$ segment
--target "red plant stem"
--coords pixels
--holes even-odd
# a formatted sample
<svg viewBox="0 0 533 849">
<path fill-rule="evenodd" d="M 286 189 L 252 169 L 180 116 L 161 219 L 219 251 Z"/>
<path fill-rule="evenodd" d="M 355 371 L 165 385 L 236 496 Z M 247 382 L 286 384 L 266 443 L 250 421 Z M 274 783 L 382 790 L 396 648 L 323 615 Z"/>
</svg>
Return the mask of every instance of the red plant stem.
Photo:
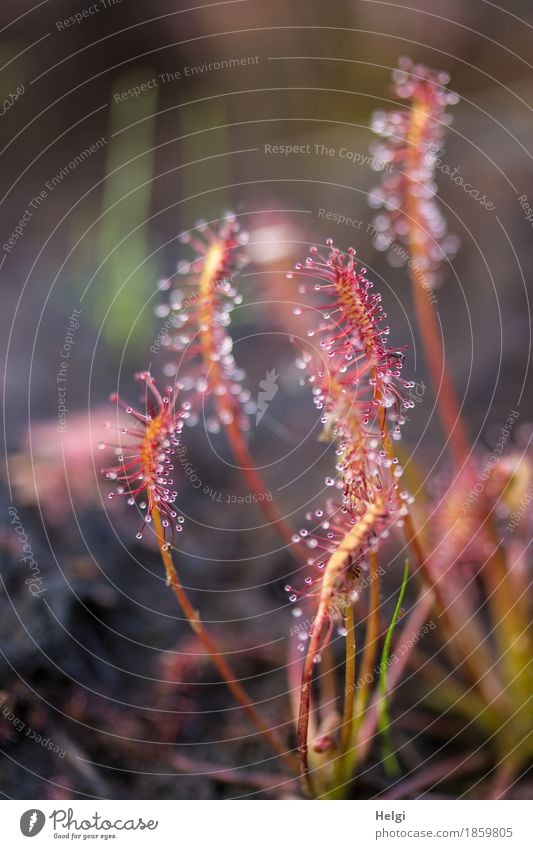
<svg viewBox="0 0 533 849">
<path fill-rule="evenodd" d="M 312 628 L 303 670 L 297 731 L 299 760 L 304 783 L 311 795 L 316 795 L 308 763 L 308 735 L 310 712 L 311 688 L 313 673 L 319 653 L 320 641 L 326 624 L 328 620 L 338 578 L 346 567 L 352 552 L 357 548 L 373 526 L 384 506 L 377 502 L 368 506 L 360 520 L 347 534 L 330 557 L 325 569 L 317 612 Z"/>
<path fill-rule="evenodd" d="M 419 171 L 420 157 L 424 155 L 423 135 L 425 124 L 428 119 L 427 109 L 422 101 L 413 103 L 411 128 L 408 139 L 408 163 L 406 169 L 409 185 L 407 193 L 406 214 L 411 227 L 409 251 L 411 256 L 410 274 L 417 321 L 422 340 L 444 432 L 450 443 L 450 449 L 456 466 L 459 470 L 469 462 L 470 444 L 462 418 L 453 383 L 446 362 L 435 311 L 428 295 L 431 291 L 429 280 L 423 270 L 425 266 L 425 242 L 423 236 L 423 221 L 419 208 L 418 194 L 419 184 L 411 175 Z"/>
<path fill-rule="evenodd" d="M 355 668 L 350 683 L 346 677 L 345 692 L 357 690 L 357 699 L 351 703 L 352 719 L 350 726 L 350 732 L 345 741 L 342 755 L 338 762 L 337 775 L 338 784 L 342 786 L 349 781 L 353 774 L 357 755 L 356 749 L 357 735 L 361 721 L 365 713 L 369 696 L 369 687 L 375 673 L 375 666 L 377 655 L 379 635 L 379 603 L 380 599 L 379 584 L 379 567 L 377 551 L 374 547 L 369 554 L 369 574 L 370 582 L 369 607 L 362 661 L 357 683 L 355 679 Z"/>
<path fill-rule="evenodd" d="M 243 433 L 236 420 L 236 403 L 229 391 L 227 379 L 217 353 L 216 338 L 214 329 L 215 323 L 216 285 L 221 266 L 224 260 L 224 252 L 220 242 L 215 242 L 207 252 L 203 269 L 200 275 L 198 290 L 201 299 L 199 310 L 199 332 L 209 386 L 213 393 L 219 415 L 225 430 L 233 455 L 253 494 L 258 496 L 258 502 L 268 521 L 276 530 L 284 541 L 294 550 L 292 538 L 294 531 L 290 523 L 283 518 L 275 504 L 265 499 L 266 491 L 262 478 L 256 469 L 252 458 L 248 450 Z M 220 394 L 216 393 L 219 388 L 225 390 Z"/>
<path fill-rule="evenodd" d="M 160 511 L 155 507 L 152 513 L 153 524 L 166 574 L 168 583 L 171 587 L 193 631 L 198 637 L 208 653 L 214 665 L 237 701 L 245 711 L 256 728 L 269 743 L 272 748 L 292 770 L 298 769 L 297 763 L 292 753 L 288 752 L 276 733 L 271 729 L 259 714 L 253 705 L 249 696 L 237 679 L 228 663 L 218 650 L 215 643 L 209 635 L 200 619 L 199 613 L 192 605 L 178 576 L 170 551 L 166 546 Z"/>
<path fill-rule="evenodd" d="M 439 340 L 440 336 L 439 328 L 434 309 L 429 300 L 427 292 L 419 278 L 420 272 L 415 274 L 411 271 L 412 286 L 418 325 L 422 340 L 444 432 L 449 439 L 451 451 L 456 468 L 460 469 L 469 462 L 470 445 L 462 419 L 455 391 L 445 358 L 444 351 Z M 416 256 L 416 252 L 413 246 L 411 255 Z"/>
<path fill-rule="evenodd" d="M 311 684 L 315 663 L 314 657 L 318 654 L 321 636 L 328 618 L 327 610 L 321 609 L 317 614 L 313 623 L 308 649 L 305 659 L 302 674 L 302 680 L 300 690 L 300 700 L 298 722 L 297 727 L 298 751 L 301 773 L 306 787 L 311 797 L 315 797 L 316 793 L 313 780 L 309 770 L 308 759 L 308 733 L 310 717 Z"/>
<path fill-rule="evenodd" d="M 501 726 L 501 718 L 496 714 L 492 710 L 473 687 L 465 687 L 464 683 L 453 676 L 438 663 L 433 655 L 431 659 L 423 653 L 421 649 L 414 648 L 410 656 L 411 667 L 421 679 L 427 689 L 424 699 L 426 704 L 440 717 L 449 710 L 453 708 L 453 715 L 461 714 L 485 729 L 486 734 L 490 736 Z"/>
<path fill-rule="evenodd" d="M 218 782 L 239 785 L 248 785 L 264 791 L 274 791 L 279 788 L 292 793 L 295 789 L 291 786 L 298 780 L 297 776 L 288 778 L 284 775 L 270 774 L 250 769 L 234 769 L 201 760 L 193 760 L 182 754 L 173 754 L 170 760 L 171 765 L 179 772 L 190 776 L 199 776 L 206 777 Z"/>
<path fill-rule="evenodd" d="M 415 553 L 417 561 L 417 567 L 422 573 L 431 588 L 439 616 L 443 621 L 453 642 L 459 650 L 464 664 L 468 670 L 473 683 L 483 696 L 487 705 L 493 702 L 500 703 L 502 696 L 500 682 L 491 669 L 491 658 L 483 643 L 483 635 L 478 629 L 475 621 L 468 621 L 469 610 L 462 605 L 460 596 L 453 605 L 448 603 L 440 583 L 442 576 L 438 575 L 432 567 L 432 558 L 425 550 L 411 513 L 407 512 L 404 519 L 406 542 Z M 384 440 L 384 444 L 389 458 L 393 460 L 392 444 L 388 434 L 385 410 L 381 408 L 379 416 L 380 427 Z"/>
<path fill-rule="evenodd" d="M 432 568 L 431 557 L 425 552 L 413 522 L 411 514 L 406 514 L 405 519 L 405 527 L 409 543 L 417 553 L 418 565 L 431 588 L 439 616 L 445 625 L 449 635 L 459 650 L 465 667 L 469 672 L 472 682 L 482 694 L 487 704 L 500 703 L 502 696 L 501 684 L 491 668 L 491 659 L 483 644 L 483 636 L 479 631 L 475 621 L 468 622 L 461 615 L 460 595 L 452 604 L 448 602 L 440 584 L 445 576 L 437 576 Z M 475 660 L 479 656 L 479 665 Z"/>
<path fill-rule="evenodd" d="M 427 789 L 431 789 L 436 785 L 450 778 L 477 771 L 487 765 L 488 757 L 486 753 L 479 752 L 468 755 L 457 755 L 439 762 L 423 770 L 410 778 L 404 779 L 394 788 L 384 793 L 380 798 L 388 800 L 405 799 L 407 794 Z"/>
<path fill-rule="evenodd" d="M 336 690 L 336 669 L 335 660 L 331 644 L 327 644 L 322 651 L 322 661 L 319 679 L 318 680 L 319 690 L 318 707 L 320 718 L 320 724 L 321 728 L 331 720 L 331 717 L 337 713 L 336 708 L 337 695 Z"/>
<path fill-rule="evenodd" d="M 294 638 L 289 641 L 287 664 L 287 674 L 291 712 L 293 719 L 296 725 L 298 719 L 300 699 L 300 691 L 302 676 L 302 672 L 305 658 L 301 652 L 297 649 L 297 642 Z M 312 716 L 311 718 L 309 734 L 314 737 L 317 730 Z M 305 622 L 311 615 L 307 616 L 305 607 L 303 615 Z"/>
<path fill-rule="evenodd" d="M 379 606 L 380 600 L 379 573 L 377 551 L 373 548 L 369 556 L 369 562 L 370 568 L 369 572 L 370 586 L 368 621 L 360 673 L 360 681 L 356 709 L 358 718 L 363 716 L 368 702 L 369 684 L 366 679 L 373 674 L 377 655 L 379 635 Z"/>
<path fill-rule="evenodd" d="M 265 499 L 266 490 L 264 482 L 261 476 L 254 467 L 254 463 L 246 444 L 244 435 L 234 420 L 225 426 L 225 430 L 233 455 L 241 473 L 245 478 L 253 494 L 264 497 L 258 499 L 258 503 L 269 523 L 278 533 L 281 539 L 290 546 L 290 550 L 294 552 L 295 547 L 292 538 L 295 532 L 291 524 L 283 518 L 275 503 Z"/>
<path fill-rule="evenodd" d="M 503 672 L 507 674 L 511 689 L 517 690 L 520 697 L 527 703 L 531 687 L 530 665 L 531 659 L 527 641 L 523 640 L 523 635 L 527 634 L 530 624 L 527 612 L 512 580 L 512 571 L 508 568 L 502 548 L 496 534 L 492 518 L 487 514 L 487 531 L 493 551 L 487 560 L 481 573 L 485 586 L 492 615 L 492 619 L 496 626 L 495 634 L 501 656 L 505 658 Z"/>
<path fill-rule="evenodd" d="M 334 774 L 337 787 L 342 788 L 345 782 L 345 776 L 351 776 L 350 747 L 355 721 L 355 698 L 356 658 L 356 639 L 354 613 L 353 605 L 345 608 L 346 650 L 344 692 L 344 703 L 339 745 L 339 755 L 334 764 Z M 336 793 L 336 788 L 333 788 L 333 793 Z"/>
<path fill-rule="evenodd" d="M 505 760 L 500 763 L 496 769 L 494 777 L 489 790 L 489 799 L 502 799 L 506 797 L 512 787 L 517 775 L 518 771 L 515 765 L 511 762 Z"/>
<path fill-rule="evenodd" d="M 356 645 L 354 611 L 353 606 L 349 605 L 345 610 L 345 626 L 347 631 L 346 640 L 345 687 L 344 705 L 340 739 L 340 748 L 342 753 L 346 752 L 351 740 L 354 720 L 355 684 L 356 662 Z"/>
</svg>

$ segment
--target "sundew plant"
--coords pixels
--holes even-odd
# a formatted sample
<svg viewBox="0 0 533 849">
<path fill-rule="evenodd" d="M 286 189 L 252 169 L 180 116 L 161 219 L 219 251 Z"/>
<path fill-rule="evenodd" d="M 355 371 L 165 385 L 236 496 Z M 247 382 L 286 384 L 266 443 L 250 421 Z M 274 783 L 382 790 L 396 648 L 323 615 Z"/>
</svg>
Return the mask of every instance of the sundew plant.
<svg viewBox="0 0 533 849">
<path fill-rule="evenodd" d="M 160 284 L 161 315 L 169 315 L 161 374 L 137 373 L 141 401 L 130 402 L 112 394 L 117 414 L 106 445 L 116 450 L 114 463 L 102 470 L 110 486 L 107 498 L 130 505 L 132 533 L 157 545 L 168 586 L 208 658 L 279 767 L 279 776 L 306 797 L 338 799 L 357 791 L 358 774 L 371 758 L 394 780 L 397 795 L 446 779 L 451 771 L 456 781 L 481 770 L 488 795 L 501 799 L 533 758 L 531 695 L 533 691 L 531 613 L 527 548 L 528 523 L 519 512 L 530 477 L 531 459 L 508 454 L 498 466 L 474 450 L 445 357 L 433 294 L 445 300 L 448 265 L 459 248 L 437 200 L 438 156 L 457 96 L 448 87 L 449 77 L 403 58 L 393 75 L 392 94 L 398 105 L 373 116 L 373 159 L 387 165 L 380 183 L 369 194 L 376 247 L 404 260 L 419 335 L 432 384 L 430 390 L 439 414 L 446 471 L 432 479 L 406 445 L 415 384 L 410 376 L 413 352 L 388 324 L 386 302 L 353 246 L 334 243 L 327 232 L 285 276 L 297 304 L 286 332 L 293 335 L 295 371 L 318 413 L 321 442 L 331 445 L 332 467 L 324 482 L 324 498 L 300 517 L 282 510 L 269 491 L 250 449 L 250 424 L 259 412 L 233 349 L 232 311 L 246 299 L 247 235 L 235 213 L 183 233 L 178 273 Z M 236 675 L 203 611 L 193 604 L 176 563 L 176 541 L 189 533 L 185 515 L 190 486 L 176 458 L 186 449 L 191 426 L 225 440 L 269 528 L 275 530 L 294 567 L 290 582 L 283 582 L 288 619 L 302 623 L 298 635 L 299 651 L 287 662 L 292 724 L 274 728 Z M 415 680 L 431 733 L 443 740 L 460 737 L 466 753 L 458 763 L 448 761 L 408 779 L 402 743 L 390 718 L 402 683 Z M 383 603 L 385 584 L 396 587 L 390 604 Z M 405 719 L 405 733 L 422 733 Z"/>
</svg>

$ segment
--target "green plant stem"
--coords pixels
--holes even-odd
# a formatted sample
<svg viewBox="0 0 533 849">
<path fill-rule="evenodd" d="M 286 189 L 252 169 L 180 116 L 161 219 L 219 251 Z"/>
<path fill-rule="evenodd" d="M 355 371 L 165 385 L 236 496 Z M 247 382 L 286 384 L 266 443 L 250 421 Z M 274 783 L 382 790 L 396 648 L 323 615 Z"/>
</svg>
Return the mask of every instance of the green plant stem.
<svg viewBox="0 0 533 849">
<path fill-rule="evenodd" d="M 391 772 L 396 760 L 390 742 L 390 720 L 388 706 L 388 667 L 393 633 L 400 614 L 409 575 L 409 562 L 406 560 L 399 594 L 393 615 L 386 636 L 380 663 L 379 688 L 381 696 L 378 723 L 378 727 L 383 737 L 384 764 L 386 771 L 390 771 L 386 764 L 391 765 Z"/>
<path fill-rule="evenodd" d="M 256 728 L 273 749 L 291 769 L 298 771 L 298 764 L 293 755 L 287 750 L 278 736 L 267 724 L 254 707 L 248 694 L 236 678 L 231 668 L 224 657 L 220 654 L 215 643 L 209 635 L 200 619 L 199 613 L 192 605 L 177 573 L 170 550 L 166 546 L 164 531 L 159 510 L 155 507 L 152 512 L 152 520 L 167 578 L 168 584 L 172 589 L 192 629 L 197 636 L 208 653 L 214 665 L 237 701 L 245 711 Z"/>
<path fill-rule="evenodd" d="M 398 648 L 395 658 L 395 664 L 391 665 L 388 683 L 390 692 L 394 689 L 402 676 L 420 631 L 426 623 L 434 605 L 434 595 L 431 590 L 423 589 L 414 605 L 413 609 L 404 626 L 398 641 Z M 362 720 L 357 740 L 357 758 L 361 763 L 366 758 L 375 735 L 379 717 L 380 701 L 379 693 L 375 693 L 369 706 Z"/>
</svg>

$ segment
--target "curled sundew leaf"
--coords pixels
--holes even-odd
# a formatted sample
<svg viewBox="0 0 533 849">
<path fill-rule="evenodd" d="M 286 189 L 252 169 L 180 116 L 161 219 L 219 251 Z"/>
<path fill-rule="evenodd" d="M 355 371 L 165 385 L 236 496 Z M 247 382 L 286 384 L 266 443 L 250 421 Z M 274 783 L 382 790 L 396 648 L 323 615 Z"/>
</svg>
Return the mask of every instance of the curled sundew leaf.
<svg viewBox="0 0 533 849">
<path fill-rule="evenodd" d="M 187 423 L 192 426 L 198 420 L 201 409 L 204 413 L 209 406 L 205 421 L 208 431 L 215 433 L 229 425 L 234 425 L 241 430 L 249 429 L 248 416 L 256 411 L 248 390 L 243 387 L 244 371 L 238 367 L 233 354 L 233 341 L 228 329 L 233 309 L 242 302 L 242 296 L 237 290 L 234 283 L 235 273 L 247 261 L 242 249 L 247 240 L 247 234 L 242 231 L 235 216 L 229 213 L 216 228 L 200 222 L 194 231 L 183 233 L 180 240 L 195 252 L 192 260 L 179 262 L 177 277 L 162 282 L 162 290 L 169 289 L 169 303 L 160 306 L 161 314 L 169 315 L 167 331 L 164 336 L 164 346 L 179 355 L 166 365 L 165 374 L 176 378 L 178 386 L 186 392 L 190 392 L 193 406 Z"/>
<path fill-rule="evenodd" d="M 405 265 L 411 258 L 411 268 L 419 275 L 430 289 L 439 283 L 441 268 L 446 261 L 454 256 L 459 246 L 457 237 L 448 233 L 446 221 L 436 201 L 436 172 L 446 127 L 452 122 L 446 108 L 458 102 L 459 96 L 448 89 L 449 75 L 412 62 L 409 58 L 402 58 L 393 74 L 393 95 L 407 103 L 388 112 L 376 112 L 371 127 L 382 139 L 371 148 L 375 158 L 384 166 L 381 184 L 369 194 L 369 205 L 379 211 L 374 221 L 374 243 L 377 250 L 387 251 L 391 265 Z"/>
</svg>

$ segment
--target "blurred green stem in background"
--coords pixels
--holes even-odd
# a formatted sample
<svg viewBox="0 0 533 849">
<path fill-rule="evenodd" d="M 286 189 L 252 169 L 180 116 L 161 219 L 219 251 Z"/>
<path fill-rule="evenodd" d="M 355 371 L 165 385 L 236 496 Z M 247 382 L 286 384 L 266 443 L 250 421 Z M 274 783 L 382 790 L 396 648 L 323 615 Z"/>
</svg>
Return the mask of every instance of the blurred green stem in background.
<svg viewBox="0 0 533 849">
<path fill-rule="evenodd" d="M 231 170 L 233 157 L 219 155 L 230 151 L 227 125 L 229 120 L 225 102 L 221 97 L 179 110 L 181 123 L 180 128 L 181 143 L 180 156 L 180 163 L 190 163 L 215 155 L 215 159 L 208 159 L 181 171 L 182 196 L 189 199 L 181 211 L 183 228 L 188 229 L 194 226 L 198 219 L 217 218 L 232 206 L 232 197 L 231 190 L 227 188 L 217 189 L 231 184 L 233 180 Z M 210 192 L 213 187 L 218 190 Z"/>
<path fill-rule="evenodd" d="M 11 40 L 0 43 L 0 110 L 5 110 L 3 114 L 7 114 L 12 105 L 16 104 L 19 97 L 23 96 L 23 89 L 29 78 L 31 65 L 29 55 L 23 51 L 28 47 L 21 40 Z M 5 108 L 7 99 L 9 106 Z"/>
<path fill-rule="evenodd" d="M 98 260 L 102 265 L 99 281 L 92 294 L 93 301 L 90 312 L 99 327 L 108 309 L 103 335 L 110 346 L 121 351 L 126 342 L 133 352 L 144 346 L 148 348 L 153 334 L 154 318 L 150 299 L 158 276 L 155 259 L 145 260 L 150 253 L 149 236 L 149 222 L 154 161 L 155 114 L 157 107 L 157 87 L 148 88 L 138 96 L 132 96 L 116 101 L 113 94 L 123 93 L 152 79 L 154 75 L 149 68 L 138 67 L 122 74 L 114 80 L 111 88 L 106 175 L 102 202 L 104 215 L 101 222 L 98 249 Z"/>
</svg>

